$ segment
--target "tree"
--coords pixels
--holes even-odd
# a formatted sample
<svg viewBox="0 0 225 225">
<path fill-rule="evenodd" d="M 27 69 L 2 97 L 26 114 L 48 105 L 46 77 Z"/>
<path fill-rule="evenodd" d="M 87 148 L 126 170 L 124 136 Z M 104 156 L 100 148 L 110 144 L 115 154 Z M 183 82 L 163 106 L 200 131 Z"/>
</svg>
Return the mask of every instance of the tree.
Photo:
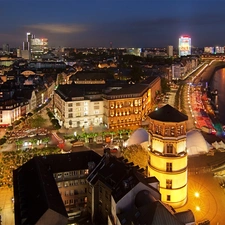
<svg viewBox="0 0 225 225">
<path fill-rule="evenodd" d="M 33 118 L 29 118 L 29 121 L 32 128 L 36 128 L 41 127 L 45 124 L 46 120 L 47 119 L 45 119 L 40 115 L 35 115 L 35 117 Z"/>
<path fill-rule="evenodd" d="M 140 67 L 136 67 L 135 65 L 131 71 L 130 76 L 131 74 L 131 79 L 135 82 L 139 82 L 140 81 L 143 74 L 143 73 Z"/>
<path fill-rule="evenodd" d="M 46 137 L 41 140 L 45 143 L 46 143 L 46 148 L 50 139 L 49 137 Z"/>
<path fill-rule="evenodd" d="M 163 93 L 169 92 L 170 90 L 170 86 L 168 84 L 168 80 L 166 78 L 162 77 L 161 80 L 161 89 Z"/>
<path fill-rule="evenodd" d="M 134 165 L 138 165 L 141 168 L 147 169 L 146 168 L 148 164 L 149 154 L 148 156 L 148 151 L 144 149 L 141 145 L 132 145 L 123 149 L 123 157 L 129 161 L 134 163 Z"/>
<path fill-rule="evenodd" d="M 23 143 L 23 141 L 21 139 L 17 139 L 16 142 L 17 150 L 19 149 L 19 145 L 20 147 Z"/>
</svg>

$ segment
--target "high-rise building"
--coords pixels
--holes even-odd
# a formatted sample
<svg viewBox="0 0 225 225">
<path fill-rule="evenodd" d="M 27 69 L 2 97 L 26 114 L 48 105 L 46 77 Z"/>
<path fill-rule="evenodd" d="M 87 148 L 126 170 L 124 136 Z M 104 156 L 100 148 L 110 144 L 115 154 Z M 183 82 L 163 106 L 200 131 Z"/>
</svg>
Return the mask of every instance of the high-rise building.
<svg viewBox="0 0 225 225">
<path fill-rule="evenodd" d="M 23 42 L 23 51 L 28 51 L 28 54 L 29 58 L 35 59 L 40 58 L 41 55 L 45 52 L 47 52 L 48 48 L 48 39 L 44 38 L 35 38 L 35 35 L 29 32 L 27 32 L 26 35 L 26 41 Z"/>
<path fill-rule="evenodd" d="M 30 41 L 30 45 L 31 55 L 32 59 L 39 58 L 40 58 L 40 57 L 43 53 L 47 52 L 48 48 L 48 39 L 46 38 L 32 38 Z"/>
<path fill-rule="evenodd" d="M 191 40 L 190 36 L 184 35 L 186 36 L 181 36 L 179 39 L 179 56 L 184 56 L 191 55 Z"/>
<path fill-rule="evenodd" d="M 10 52 L 9 45 L 10 44 L 3 44 L 3 52 L 5 53 L 9 53 Z"/>
<path fill-rule="evenodd" d="M 167 46 L 167 55 L 170 57 L 174 56 L 173 55 L 173 46 Z"/>
<path fill-rule="evenodd" d="M 215 49 L 215 54 L 222 53 L 224 53 L 224 47 L 216 46 Z"/>
</svg>

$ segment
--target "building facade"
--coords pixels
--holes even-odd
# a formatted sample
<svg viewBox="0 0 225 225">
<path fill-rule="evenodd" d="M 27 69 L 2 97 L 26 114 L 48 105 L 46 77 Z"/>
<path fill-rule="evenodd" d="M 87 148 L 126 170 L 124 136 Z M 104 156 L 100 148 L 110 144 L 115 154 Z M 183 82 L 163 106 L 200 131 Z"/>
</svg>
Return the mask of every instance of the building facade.
<svg viewBox="0 0 225 225">
<path fill-rule="evenodd" d="M 167 46 L 167 55 L 170 57 L 174 56 L 173 55 L 173 46 L 169 45 L 171 46 Z"/>
<path fill-rule="evenodd" d="M 179 56 L 184 56 L 191 55 L 191 39 L 190 37 L 186 35 L 187 36 L 181 36 L 179 39 Z"/>
<path fill-rule="evenodd" d="M 100 96 L 97 95 L 88 97 L 84 96 L 83 92 L 79 87 L 74 84 L 70 84 L 68 85 L 59 85 L 54 95 L 54 111 L 57 119 L 59 120 L 60 124 L 67 128 L 74 127 L 88 127 L 94 125 L 99 125 L 103 123 L 103 101 Z"/>
<path fill-rule="evenodd" d="M 103 95 L 104 107 L 104 113 L 103 120 L 106 125 L 108 129 L 115 129 L 115 130 L 128 127 L 133 128 L 140 127 L 145 120 L 150 111 L 152 111 L 154 104 L 154 100 L 158 92 L 162 91 L 161 90 L 161 81 L 159 77 L 153 79 L 148 83 L 142 84 L 138 84 L 127 87 L 117 90 L 115 90 Z"/>
<path fill-rule="evenodd" d="M 183 206 L 187 200 L 187 162 L 186 139 L 186 122 L 188 117 L 169 105 L 166 105 L 157 111 L 155 111 L 149 114 L 150 121 L 149 124 L 150 141 L 149 146 L 149 162 L 148 164 L 149 168 L 149 172 L 151 176 L 155 176 L 160 182 L 160 192 L 162 196 L 162 201 L 174 207 L 175 208 Z"/>
</svg>

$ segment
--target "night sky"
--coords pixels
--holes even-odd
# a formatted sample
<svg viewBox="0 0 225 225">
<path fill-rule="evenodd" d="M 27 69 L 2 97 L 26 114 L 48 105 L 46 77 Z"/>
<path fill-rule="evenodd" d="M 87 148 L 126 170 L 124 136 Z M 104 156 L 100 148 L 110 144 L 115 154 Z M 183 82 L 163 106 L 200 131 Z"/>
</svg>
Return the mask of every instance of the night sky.
<svg viewBox="0 0 225 225">
<path fill-rule="evenodd" d="M 178 46 L 178 38 L 182 35 L 190 35 L 192 39 L 192 45 L 196 47 L 213 46 L 225 46 L 225 0 L 0 0 L 0 48 L 4 43 L 8 43 L 12 47 L 21 47 L 23 41 L 25 41 L 26 32 L 33 32 L 37 38 L 45 37 L 49 39 L 49 46 L 80 47 L 109 47 L 111 41 L 113 47 L 165 47 L 168 45 Z"/>
</svg>

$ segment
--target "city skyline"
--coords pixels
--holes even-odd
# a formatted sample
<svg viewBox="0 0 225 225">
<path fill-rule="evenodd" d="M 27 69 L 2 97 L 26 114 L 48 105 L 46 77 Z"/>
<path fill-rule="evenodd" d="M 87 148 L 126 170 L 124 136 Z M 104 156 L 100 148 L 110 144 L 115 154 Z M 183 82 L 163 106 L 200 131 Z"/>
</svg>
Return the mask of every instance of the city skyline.
<svg viewBox="0 0 225 225">
<path fill-rule="evenodd" d="M 49 46 L 84 47 L 109 47 L 111 42 L 113 47 L 164 47 L 171 45 L 178 48 L 178 40 L 181 35 L 189 35 L 192 40 L 192 46 L 198 47 L 211 46 L 225 46 L 225 30 L 221 29 L 224 21 L 223 14 L 223 10 L 225 2 L 221 0 L 191 0 L 183 1 L 173 0 L 169 1 L 163 0 L 109 0 L 105 1 L 101 0 L 78 0 L 74 1 L 70 0 L 45 0 L 35 1 L 23 0 L 2 0 L 0 12 L 1 24 L 0 39 L 1 45 L 7 43 L 12 47 L 22 47 L 22 44 L 26 37 L 26 33 L 30 32 L 41 38 L 48 38 L 49 42 Z"/>
</svg>

